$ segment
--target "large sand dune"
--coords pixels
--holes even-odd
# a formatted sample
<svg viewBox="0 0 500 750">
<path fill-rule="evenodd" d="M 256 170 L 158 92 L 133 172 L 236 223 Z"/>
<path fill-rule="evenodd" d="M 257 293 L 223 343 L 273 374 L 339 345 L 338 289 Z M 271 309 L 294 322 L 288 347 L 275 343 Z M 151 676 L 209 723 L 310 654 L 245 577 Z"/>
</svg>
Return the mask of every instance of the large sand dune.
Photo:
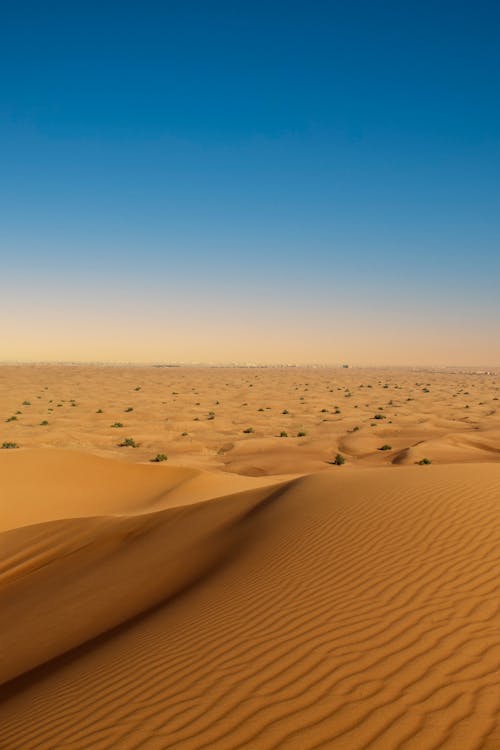
<svg viewBox="0 0 500 750">
<path fill-rule="evenodd" d="M 20 443 L 21 449 L 0 451 L 0 750 L 126 750 L 278 748 L 498 750 L 500 744 L 500 448 L 496 376 L 454 373 L 192 370 L 14 367 L 0 369 L 0 407 L 20 418 L 4 424 L 4 440 Z M 139 448 L 117 448 L 117 433 L 124 429 L 141 443 Z M 275 434 L 286 418 L 304 437 L 278 438 Z M 146 461 L 163 449 L 170 459 L 156 466 Z M 343 467 L 329 464 L 338 450 L 347 458 Z M 386 420 L 372 419 L 381 405 Z M 121 417 L 127 428 L 109 428 Z M 417 465 L 429 455 L 433 465 Z M 164 400 L 166 388 L 178 395 Z"/>
<path fill-rule="evenodd" d="M 169 467 L 138 466 L 61 451 L 4 452 L 0 462 L 2 502 L 9 505 L 9 491 L 26 476 L 24 496 L 33 506 L 37 521 L 29 526 L 18 488 L 8 528 L 3 531 L 0 605 L 2 638 L 2 701 L 0 719 L 2 748 L 366 748 L 500 748 L 500 638 L 500 532 L 499 528 L 500 466 L 492 464 L 365 469 L 331 468 L 318 474 L 283 481 L 246 479 L 247 488 L 230 495 L 225 475 L 219 497 L 176 507 L 170 495 L 193 481 L 193 473 Z M 37 495 L 29 478 L 35 475 L 40 489 Z M 66 516 L 60 504 L 66 496 Z"/>
</svg>

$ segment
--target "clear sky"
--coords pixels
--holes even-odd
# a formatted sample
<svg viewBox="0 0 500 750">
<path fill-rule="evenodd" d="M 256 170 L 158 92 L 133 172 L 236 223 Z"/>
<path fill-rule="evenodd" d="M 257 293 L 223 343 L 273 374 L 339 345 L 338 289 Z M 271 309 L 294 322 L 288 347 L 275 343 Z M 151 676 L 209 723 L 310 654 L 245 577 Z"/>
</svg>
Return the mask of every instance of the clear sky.
<svg viewBox="0 0 500 750">
<path fill-rule="evenodd" d="M 500 365 L 500 4 L 495 1 L 310 1 L 120 0 L 41 2 L 2 1 L 0 16 L 0 359 L 41 360 L 311 362 L 315 363 Z"/>
</svg>

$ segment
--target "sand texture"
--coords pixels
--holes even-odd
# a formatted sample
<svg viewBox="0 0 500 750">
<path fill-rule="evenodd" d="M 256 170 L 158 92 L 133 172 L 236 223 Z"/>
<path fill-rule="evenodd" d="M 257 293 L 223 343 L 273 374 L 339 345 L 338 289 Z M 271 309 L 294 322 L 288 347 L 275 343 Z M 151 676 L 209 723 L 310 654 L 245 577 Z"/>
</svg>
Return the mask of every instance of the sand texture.
<svg viewBox="0 0 500 750">
<path fill-rule="evenodd" d="M 4 418 L 1 440 L 21 446 L 0 451 L 0 750 L 57 750 L 272 749 L 497 750 L 500 746 L 500 412 L 500 376 L 493 374 L 364 370 L 137 368 L 6 366 L 0 367 L 0 405 Z M 125 436 L 135 439 L 139 447 L 117 447 Z M 167 462 L 149 463 L 158 452 L 168 455 Z M 339 451 L 347 461 L 341 467 L 331 463 Z"/>
</svg>

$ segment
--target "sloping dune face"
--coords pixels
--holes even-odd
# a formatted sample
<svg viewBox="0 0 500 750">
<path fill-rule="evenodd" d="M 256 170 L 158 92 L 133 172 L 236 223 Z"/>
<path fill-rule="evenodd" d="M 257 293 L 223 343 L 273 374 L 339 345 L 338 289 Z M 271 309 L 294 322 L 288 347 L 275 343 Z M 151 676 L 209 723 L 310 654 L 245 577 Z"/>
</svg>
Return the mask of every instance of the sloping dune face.
<svg viewBox="0 0 500 750">
<path fill-rule="evenodd" d="M 44 749 L 283 748 L 475 749 L 500 747 L 500 527 L 500 466 L 494 463 L 441 466 L 354 469 L 333 467 L 314 475 L 269 484 L 247 477 L 230 495 L 227 474 L 219 495 L 214 478 L 201 472 L 133 465 L 50 450 L 33 524 L 28 522 L 29 476 L 42 478 L 44 451 L 0 456 L 1 497 L 5 508 L 22 472 L 28 479 L 2 526 L 0 579 L 1 663 L 0 747 L 4 750 Z M 192 487 L 201 501 L 182 504 Z M 79 479 L 73 495 L 71 478 L 77 470 Z"/>
</svg>

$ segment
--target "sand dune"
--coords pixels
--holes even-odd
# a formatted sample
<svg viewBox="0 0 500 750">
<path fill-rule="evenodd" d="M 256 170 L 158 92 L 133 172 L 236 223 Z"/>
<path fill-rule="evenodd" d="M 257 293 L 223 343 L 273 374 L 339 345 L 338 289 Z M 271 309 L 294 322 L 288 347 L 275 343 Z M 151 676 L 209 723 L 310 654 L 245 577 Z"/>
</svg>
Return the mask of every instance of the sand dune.
<svg viewBox="0 0 500 750">
<path fill-rule="evenodd" d="M 0 576 L 1 662 L 0 749 L 155 748 L 343 748 L 468 749 L 500 747 L 500 524 L 500 465 L 491 462 L 424 466 L 389 465 L 326 467 L 321 472 L 299 477 L 246 477 L 167 466 L 140 465 L 66 450 L 3 451 L 0 457 L 0 490 L 3 497 Z"/>
</svg>

